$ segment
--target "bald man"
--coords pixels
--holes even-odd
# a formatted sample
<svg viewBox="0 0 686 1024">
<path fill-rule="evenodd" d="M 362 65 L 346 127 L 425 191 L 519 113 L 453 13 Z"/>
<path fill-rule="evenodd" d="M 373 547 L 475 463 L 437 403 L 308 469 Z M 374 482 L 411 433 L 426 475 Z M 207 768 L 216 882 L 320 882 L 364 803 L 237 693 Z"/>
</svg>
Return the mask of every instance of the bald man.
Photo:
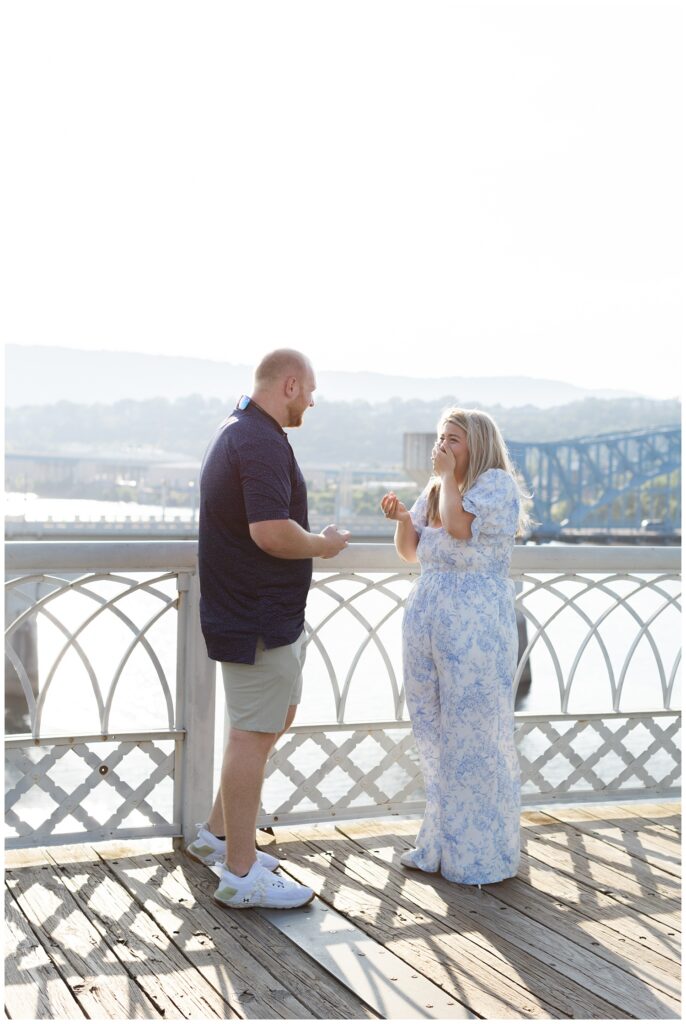
<svg viewBox="0 0 686 1024">
<path fill-rule="evenodd" d="M 277 739 L 292 723 L 301 694 L 304 657 L 304 616 L 314 557 L 332 558 L 348 544 L 349 533 L 330 524 L 319 535 L 309 532 L 306 485 L 283 427 L 300 427 L 305 412 L 314 405 L 315 376 L 308 358 L 293 349 L 279 349 L 265 356 L 255 371 L 252 396 L 243 396 L 234 411 L 219 428 L 206 453 L 201 473 L 199 536 L 200 605 L 201 621 L 209 656 L 221 663 L 230 727 L 218 793 L 209 818 L 187 850 L 190 857 L 209 865 L 222 862 L 222 872 L 214 901 L 229 907 L 298 907 L 313 899 L 313 891 L 275 872 L 280 862 L 255 846 L 256 823 L 266 762 Z"/>
</svg>

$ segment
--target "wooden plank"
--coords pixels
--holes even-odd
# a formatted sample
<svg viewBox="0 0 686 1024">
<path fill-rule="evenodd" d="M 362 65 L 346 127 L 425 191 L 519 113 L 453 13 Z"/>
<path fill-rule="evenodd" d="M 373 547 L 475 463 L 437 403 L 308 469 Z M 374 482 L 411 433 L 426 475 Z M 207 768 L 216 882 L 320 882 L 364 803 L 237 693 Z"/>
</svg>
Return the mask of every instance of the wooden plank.
<svg viewBox="0 0 686 1024">
<path fill-rule="evenodd" d="M 288 857 L 287 871 L 318 890 L 321 897 L 432 980 L 461 1000 L 478 1016 L 508 1018 L 516 1015 L 527 1018 L 580 1016 L 618 1018 L 622 1011 L 523 952 L 518 947 L 499 938 L 496 952 L 475 941 L 475 921 L 463 904 L 469 887 L 458 885 L 440 923 L 425 912 L 423 899 L 408 898 L 394 882 L 390 871 L 360 855 L 354 845 L 337 834 L 317 828 L 305 831 L 286 836 L 287 842 L 278 842 L 279 854 Z M 477 890 L 471 897 L 476 902 L 487 897 Z M 349 863 L 351 846 L 357 863 Z"/>
<path fill-rule="evenodd" d="M 651 946 L 664 957 L 680 964 L 680 935 L 674 928 L 645 917 L 629 905 L 621 904 L 574 877 L 559 873 L 552 867 L 523 853 L 517 877 L 529 886 L 556 901 L 560 908 L 564 904 L 593 920 L 598 920 L 621 934 L 642 943 L 649 941 Z M 419 824 L 417 820 L 393 818 L 375 825 L 381 831 L 392 827 L 393 833 L 406 838 L 409 846 L 413 845 Z M 373 823 L 364 823 L 369 827 Z"/>
<path fill-rule="evenodd" d="M 616 805 L 622 810 L 646 821 L 653 825 L 657 825 L 681 835 L 681 803 L 646 803 L 641 801 L 634 804 L 622 804 Z"/>
<path fill-rule="evenodd" d="M 383 1019 L 462 1020 L 476 1018 L 462 1004 L 414 969 L 331 907 L 319 900 L 314 900 L 304 913 L 297 911 L 264 910 L 258 911 L 328 971 L 364 999 Z"/>
<path fill-rule="evenodd" d="M 680 824 L 681 820 L 681 799 L 675 799 L 673 800 L 667 800 L 655 801 L 654 805 L 658 810 L 667 814 L 677 815 Z"/>
<path fill-rule="evenodd" d="M 206 903 L 208 911 L 221 927 L 237 928 L 244 951 L 278 980 L 279 984 L 309 1009 L 317 1019 L 355 1019 L 376 1018 L 377 1014 L 357 995 L 302 951 L 265 914 L 240 911 L 227 911 L 211 902 L 217 879 L 209 869 L 189 860 L 184 860 L 183 869 L 187 884 L 198 901 Z M 292 911 L 273 911 L 275 918 L 291 915 L 308 917 L 314 904 Z M 166 859 L 161 857 L 160 862 L 167 868 Z"/>
<path fill-rule="evenodd" d="M 517 877 L 485 888 L 493 897 L 490 912 L 481 914 L 478 920 L 494 931 L 499 931 L 503 902 L 521 913 L 522 917 L 505 916 L 507 928 L 520 927 L 528 935 L 531 931 L 533 918 L 535 933 L 539 924 L 549 930 L 540 936 L 548 949 L 555 949 L 560 960 L 567 962 L 564 950 L 567 940 L 583 948 L 590 957 L 600 957 L 623 971 L 627 971 L 660 992 L 678 1001 L 680 997 L 680 972 L 678 964 L 653 951 L 647 941 L 642 943 L 626 938 L 603 924 L 588 918 L 571 906 L 562 905 L 546 894 L 538 892 Z M 399 856 L 408 846 L 408 839 L 390 832 L 389 823 L 340 823 L 336 829 L 347 835 L 371 856 L 395 864 Z M 615 982 L 623 987 L 624 977 L 617 973 Z M 595 975 L 594 963 L 591 959 L 589 966 Z M 560 946 L 560 936 L 565 936 Z"/>
<path fill-rule="evenodd" d="M 32 867 L 16 868 L 6 872 L 6 882 L 21 910 L 41 939 L 52 961 L 89 1018 L 158 1019 L 163 1015 L 131 977 L 75 902 L 72 896 L 63 884 L 58 871 L 43 855 L 46 863 Z"/>
<path fill-rule="evenodd" d="M 583 846 L 569 838 L 558 842 L 546 832 L 546 826 L 537 826 L 533 820 L 526 821 L 523 814 L 523 851 L 533 858 L 554 867 L 556 871 L 584 882 L 594 889 L 674 930 L 680 930 L 679 902 L 657 894 L 662 887 L 658 883 L 646 892 L 641 885 L 628 876 L 586 856 Z"/>
<path fill-rule="evenodd" d="M 459 886 L 437 875 L 428 875 L 400 868 L 398 849 L 378 851 L 378 837 L 371 840 L 374 850 L 358 848 L 358 855 L 348 857 L 348 867 L 364 876 L 371 875 L 369 865 L 372 860 L 391 866 L 390 884 L 396 884 L 407 898 L 413 899 L 440 923 L 444 921 L 457 897 L 461 911 L 477 910 L 476 921 L 472 926 L 471 939 L 483 949 L 504 956 L 503 942 L 513 945 L 530 957 L 634 1017 L 680 1016 L 679 992 L 674 998 L 627 973 L 621 966 L 598 956 L 596 950 L 586 949 L 558 931 L 551 931 L 546 924 L 510 905 L 503 903 L 497 896 L 503 883 L 483 887 L 483 892 L 489 894 L 487 900 L 472 886 Z M 558 983 L 555 977 L 551 982 L 553 991 L 557 991 Z M 346 832 L 346 825 L 339 825 L 337 830 Z M 509 947 L 506 954 L 511 961 Z"/>
<path fill-rule="evenodd" d="M 65 884 L 82 910 L 117 957 L 167 1019 L 184 1018 L 203 1019 L 207 1018 L 234 1019 L 238 1016 L 230 1005 L 197 971 L 174 943 L 163 935 L 151 917 L 143 911 L 98 858 L 94 851 L 85 844 L 80 846 L 47 849 L 47 854 L 55 863 Z"/>
<path fill-rule="evenodd" d="M 616 901 L 601 891 L 572 876 L 561 873 L 541 860 L 522 854 L 517 877 L 534 889 L 543 893 L 562 904 L 573 907 L 590 919 L 602 922 L 622 935 L 632 938 L 640 943 L 649 942 L 652 947 L 663 956 L 676 962 L 680 962 L 680 931 L 647 917 L 628 903 Z"/>
<path fill-rule="evenodd" d="M 562 820 L 545 812 L 535 812 L 523 816 L 525 828 L 539 836 L 553 841 L 573 852 L 604 865 L 638 883 L 643 892 L 652 891 L 678 908 L 680 904 L 681 881 L 658 866 L 646 863 L 645 859 L 632 857 L 625 848 L 605 842 L 581 827 L 571 814 L 572 820 Z"/>
<path fill-rule="evenodd" d="M 636 819 L 621 813 L 600 812 L 596 807 L 570 808 L 557 808 L 545 810 L 553 818 L 571 824 L 577 829 L 592 835 L 620 849 L 624 849 L 630 857 L 634 857 L 677 877 L 681 878 L 681 857 L 680 844 L 636 827 Z"/>
<path fill-rule="evenodd" d="M 83 1019 L 85 1015 L 78 1002 L 52 962 L 7 889 L 6 890 L 5 943 L 5 1009 L 7 1017 L 20 1020 Z"/>
<path fill-rule="evenodd" d="M 668 817 L 663 818 L 658 822 L 639 813 L 636 808 L 643 805 L 613 803 L 609 804 L 584 804 L 580 808 L 604 820 L 613 821 L 621 819 L 623 829 L 637 831 L 646 831 L 653 835 L 658 835 L 662 832 L 667 840 L 673 844 L 679 839 L 673 834 L 681 830 L 662 824 Z M 547 806 L 543 809 L 555 814 L 558 808 Z M 673 809 L 672 816 L 676 817 L 676 813 Z"/>
<path fill-rule="evenodd" d="M 252 1019 L 273 1019 L 281 1017 L 309 1018 L 313 1016 L 309 1008 L 298 1000 L 244 948 L 240 920 L 245 911 L 221 911 L 228 916 L 218 920 L 203 898 L 197 899 L 189 880 L 191 862 L 186 858 L 169 854 L 160 858 L 148 857 L 107 859 L 107 865 L 124 887 L 151 916 L 168 937 L 183 950 L 184 954 L 209 983 L 228 1000 L 241 1016 Z"/>
</svg>

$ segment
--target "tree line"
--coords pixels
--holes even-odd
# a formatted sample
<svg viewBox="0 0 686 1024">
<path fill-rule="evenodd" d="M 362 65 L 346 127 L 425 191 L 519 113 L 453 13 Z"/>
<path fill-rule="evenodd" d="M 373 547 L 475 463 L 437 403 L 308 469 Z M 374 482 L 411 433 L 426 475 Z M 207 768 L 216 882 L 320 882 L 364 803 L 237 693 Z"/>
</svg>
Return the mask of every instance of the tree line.
<svg viewBox="0 0 686 1024">
<path fill-rule="evenodd" d="M 6 445 L 8 452 L 60 454 L 84 445 L 104 453 L 146 447 L 199 460 L 215 428 L 232 410 L 219 400 L 193 395 L 173 401 L 161 398 L 141 401 L 128 400 L 107 404 L 78 404 L 63 401 L 49 405 L 27 406 L 6 410 Z M 443 410 L 457 403 L 469 407 L 479 404 L 447 396 L 431 401 L 393 399 L 379 403 L 318 400 L 316 408 L 306 415 L 303 427 L 288 434 L 300 463 L 378 467 L 402 466 L 403 434 L 407 432 L 433 432 Z M 599 399 L 591 398 L 553 408 L 481 406 L 495 418 L 507 440 L 523 442 L 555 441 L 609 432 L 678 425 L 682 415 L 678 400 L 653 400 L 645 398 Z"/>
</svg>

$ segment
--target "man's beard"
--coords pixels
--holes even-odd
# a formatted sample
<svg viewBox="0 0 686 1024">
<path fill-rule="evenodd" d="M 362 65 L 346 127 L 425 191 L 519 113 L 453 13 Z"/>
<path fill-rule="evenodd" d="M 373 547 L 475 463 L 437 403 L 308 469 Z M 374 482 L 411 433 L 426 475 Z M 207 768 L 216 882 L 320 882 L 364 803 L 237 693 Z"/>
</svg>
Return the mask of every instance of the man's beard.
<svg viewBox="0 0 686 1024">
<path fill-rule="evenodd" d="M 291 427 L 297 427 L 302 426 L 304 410 L 303 411 L 292 405 L 287 406 L 288 420 L 286 426 Z"/>
</svg>

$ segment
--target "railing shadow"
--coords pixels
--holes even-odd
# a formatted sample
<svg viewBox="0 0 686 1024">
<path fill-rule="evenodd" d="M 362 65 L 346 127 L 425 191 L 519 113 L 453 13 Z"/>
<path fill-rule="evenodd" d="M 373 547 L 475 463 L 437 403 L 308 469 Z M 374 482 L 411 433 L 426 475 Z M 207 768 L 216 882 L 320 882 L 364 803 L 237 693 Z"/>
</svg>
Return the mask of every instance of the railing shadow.
<svg viewBox="0 0 686 1024">
<path fill-rule="evenodd" d="M 494 956 L 501 962 L 495 967 L 517 984 L 526 978 L 532 992 L 555 1003 L 553 1015 L 578 1016 L 584 999 L 590 1015 L 617 1016 L 617 1008 L 626 1004 L 629 989 L 631 1002 L 647 1017 L 675 1017 L 673 998 L 678 998 L 678 933 L 640 915 L 641 939 L 625 937 L 624 919 L 634 916 L 637 929 L 640 923 L 630 904 L 623 905 L 582 884 L 574 885 L 575 892 L 560 893 L 555 871 L 543 865 L 532 880 L 526 856 L 517 878 L 478 890 L 448 882 L 439 876 L 405 871 L 399 864 L 399 854 L 411 844 L 392 830 L 392 822 L 385 822 L 373 837 L 364 836 L 364 827 L 338 825 L 341 838 L 327 834 L 326 839 L 296 849 L 290 842 L 279 847 L 294 865 L 293 876 L 316 886 L 322 899 L 353 917 L 340 893 L 344 887 L 371 886 L 370 873 L 359 858 L 367 858 L 387 874 L 385 880 L 379 874 L 378 892 L 385 909 L 361 905 L 353 916 L 357 926 L 375 933 L 374 913 L 389 917 L 396 940 L 419 937 L 438 963 L 445 963 L 447 935 L 466 934 L 480 949 L 478 955 L 493 963 Z M 513 919 L 532 933 L 532 955 L 555 972 L 554 980 L 540 988 L 541 977 L 522 954 L 523 936 L 513 930 Z M 456 997 L 464 1000 L 465 951 L 456 958 L 461 967 L 451 990 Z M 574 942 L 571 967 L 558 947 Z M 581 987 L 577 982 L 580 960 L 585 961 L 585 982 Z M 502 989 L 486 987 L 490 997 L 498 997 Z M 326 860 L 314 851 L 330 850 Z M 622 943 L 630 950 L 630 955 L 617 950 Z M 654 986 L 662 986 L 667 998 L 662 998 Z M 603 936 L 612 940 L 612 946 L 603 947 Z M 652 966 L 646 967 L 640 962 L 647 958 Z M 592 931 L 600 932 L 600 939 L 593 938 Z M 642 973 L 644 984 L 635 980 Z M 615 974 L 608 984 L 608 972 Z M 396 906 L 395 915 L 387 906 Z M 480 967 L 477 976 L 483 981 Z"/>
</svg>

